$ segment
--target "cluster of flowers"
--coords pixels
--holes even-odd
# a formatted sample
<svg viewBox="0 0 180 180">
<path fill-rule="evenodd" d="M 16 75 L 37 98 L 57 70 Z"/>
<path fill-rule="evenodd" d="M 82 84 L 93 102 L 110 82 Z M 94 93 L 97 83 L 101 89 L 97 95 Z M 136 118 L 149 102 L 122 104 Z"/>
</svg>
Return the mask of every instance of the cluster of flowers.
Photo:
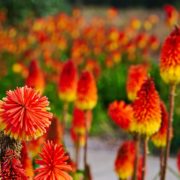
<svg viewBox="0 0 180 180">
<path fill-rule="evenodd" d="M 47 130 L 51 123 L 52 117 L 52 113 L 48 112 L 49 108 L 49 103 L 46 97 L 41 95 L 33 89 L 29 87 L 25 86 L 24 87 L 18 88 L 13 91 L 7 91 L 7 95 L 1 102 L 0 112 L 1 130 L 1 168 L 0 175 L 1 179 L 32 179 L 35 173 L 34 179 L 40 180 L 41 179 L 64 179 L 69 180 L 73 178 L 66 172 L 72 171 L 71 163 L 70 165 L 69 161 L 69 157 L 65 151 L 62 145 L 52 141 L 46 136 L 47 141 L 44 145 L 42 151 L 39 155 L 41 159 L 35 162 L 41 166 L 34 171 L 33 168 L 32 161 L 29 155 L 27 141 L 29 144 L 33 140 L 45 134 Z"/>
<path fill-rule="evenodd" d="M 167 148 L 167 144 L 171 139 L 173 134 L 171 125 L 169 121 L 170 113 L 172 114 L 171 109 L 169 113 L 167 111 L 164 103 L 160 98 L 158 93 L 155 87 L 153 79 L 149 77 L 148 72 L 148 67 L 143 64 L 130 66 L 128 74 L 126 90 L 127 89 L 127 97 L 132 101 L 132 104 L 127 104 L 123 101 L 116 101 L 112 102 L 109 106 L 108 113 L 114 122 L 121 128 L 132 135 L 136 139 L 138 135 L 143 139 L 149 139 L 153 142 L 155 146 L 162 149 Z M 172 33 L 168 36 L 164 43 L 162 47 L 160 61 L 160 73 L 162 78 L 165 82 L 173 87 L 180 83 L 180 50 L 180 30 L 177 26 Z M 133 176 L 134 166 L 135 162 L 135 158 L 139 150 L 136 148 L 136 144 L 135 140 L 131 140 L 123 143 L 120 148 L 118 152 L 117 158 L 115 162 L 115 169 L 120 179 L 126 179 Z M 144 163 L 145 153 L 144 156 L 138 160 L 138 168 L 137 179 L 142 179 L 143 168 L 145 168 L 141 161 Z M 178 159 L 178 168 L 179 166 L 179 157 Z"/>
<path fill-rule="evenodd" d="M 98 76 L 100 67 L 98 62 L 94 60 L 103 55 L 105 66 L 111 67 L 119 63 L 124 56 L 129 60 L 133 61 L 139 58 L 139 54 L 144 57 L 142 59 L 146 60 L 150 58 L 150 54 L 157 54 L 160 44 L 160 40 L 157 34 L 153 33 L 155 29 L 160 21 L 158 15 L 154 14 L 149 15 L 145 20 L 141 20 L 138 18 L 134 17 L 123 23 L 118 25 L 115 19 L 119 18 L 119 14 L 117 10 L 109 10 L 105 18 L 99 17 L 95 17 L 88 20 L 78 9 L 74 9 L 71 16 L 63 13 L 53 16 L 49 16 L 45 18 L 41 18 L 34 20 L 29 19 L 23 23 L 23 27 L 18 28 L 5 26 L 6 18 L 5 12 L 1 12 L 0 27 L 0 32 L 1 36 L 0 43 L 0 52 L 2 53 L 7 52 L 15 56 L 16 60 L 17 60 L 13 67 L 13 71 L 22 73 L 23 77 L 26 77 L 28 73 L 26 66 L 28 64 L 28 60 L 37 59 L 42 59 L 46 66 L 52 69 L 51 76 L 50 75 L 51 80 L 57 80 L 59 72 L 59 68 L 63 66 L 59 59 L 63 59 L 68 57 L 74 61 L 76 65 L 83 64 L 85 63 L 88 68 L 92 68 Z M 172 27 L 178 21 L 179 15 L 177 10 L 169 5 L 164 7 L 166 14 L 166 22 Z"/>
<path fill-rule="evenodd" d="M 13 27 L 4 27 L 3 24 L 7 18 L 3 12 L 0 13 L 0 51 L 2 55 L 5 52 L 15 55 L 17 60 L 13 65 L 13 71 L 22 75 L 27 86 L 17 88 L 13 91 L 7 91 L 7 96 L 0 101 L 0 124 L 1 168 L 0 175 L 1 179 L 35 179 L 39 180 L 48 179 L 55 179 L 70 180 L 73 178 L 68 174 L 78 169 L 78 155 L 80 146 L 84 148 L 85 171 L 88 166 L 87 161 L 87 141 L 92 119 L 92 109 L 96 106 L 98 97 L 97 92 L 96 81 L 101 71 L 100 63 L 94 60 L 103 55 L 106 67 L 111 67 L 120 62 L 122 56 L 126 56 L 128 60 L 134 61 L 140 54 L 143 60 L 149 58 L 149 53 L 158 51 L 159 45 L 159 40 L 156 35 L 151 35 L 150 32 L 159 22 L 159 18 L 155 15 L 151 15 L 143 21 L 133 17 L 127 24 L 119 27 L 112 24 L 102 18 L 98 17 L 92 18 L 89 22 L 83 17 L 78 9 L 75 9 L 70 16 L 63 13 L 57 15 L 39 19 L 34 21 L 28 20 L 22 28 L 24 33 Z M 135 176 L 140 180 L 143 176 L 142 169 L 145 161 L 143 156 L 137 159 L 138 149 L 135 141 L 139 136 L 143 139 L 151 139 L 157 147 L 165 148 L 167 143 L 167 136 L 172 137 L 172 128 L 168 136 L 169 118 L 168 113 L 164 104 L 160 99 L 152 78 L 148 77 L 148 66 L 144 64 L 130 66 L 128 74 L 127 85 L 127 95 L 132 104 L 127 104 L 122 101 L 116 101 L 109 105 L 109 115 L 117 125 L 132 135 L 135 140 L 126 141 L 120 148 L 115 163 L 115 169 L 118 175 L 122 179 L 126 179 L 134 175 L 134 164 L 136 164 L 137 172 Z M 160 70 L 162 78 L 166 83 L 175 85 L 180 82 L 180 70 L 179 47 L 180 31 L 177 27 L 166 40 L 162 48 Z M 57 83 L 59 97 L 63 103 L 63 107 L 62 124 L 50 111 L 48 99 L 42 95 L 46 86 L 46 77 L 50 81 Z M 73 115 L 70 132 L 76 151 L 75 166 L 64 149 L 64 132 L 67 118 L 68 106 L 70 103 L 74 103 Z M 173 26 L 178 21 L 179 15 L 176 9 L 169 5 L 164 7 L 166 14 L 166 21 L 169 26 Z M 113 22 L 119 15 L 115 9 L 108 10 L 107 18 Z M 37 59 L 43 59 L 43 66 L 50 69 L 50 76 L 42 71 L 39 63 Z M 32 159 L 35 159 L 39 152 L 40 159 L 33 162 L 40 166 L 34 170 Z M 59 57 L 68 56 L 66 62 L 59 61 Z M 178 166 L 180 169 L 180 160 L 178 160 Z M 25 66 L 29 63 L 29 69 Z"/>
</svg>

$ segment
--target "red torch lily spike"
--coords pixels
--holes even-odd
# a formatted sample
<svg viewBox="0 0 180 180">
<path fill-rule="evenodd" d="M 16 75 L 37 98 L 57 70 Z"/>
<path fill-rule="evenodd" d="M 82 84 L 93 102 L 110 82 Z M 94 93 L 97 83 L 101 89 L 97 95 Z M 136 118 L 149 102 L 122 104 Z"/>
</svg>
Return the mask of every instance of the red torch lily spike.
<svg viewBox="0 0 180 180">
<path fill-rule="evenodd" d="M 174 99 L 176 87 L 176 85 L 180 83 L 180 29 L 179 27 L 175 27 L 175 28 L 166 39 L 162 46 L 160 60 L 160 73 L 162 78 L 166 83 L 170 85 L 169 104 L 170 108 L 169 113 L 168 125 L 166 143 L 166 150 L 165 150 L 163 166 L 161 180 L 165 180 L 166 176 L 166 170 L 168 165 L 167 164 L 170 151 L 171 139 L 171 132 L 173 119 L 174 109 Z"/>
</svg>

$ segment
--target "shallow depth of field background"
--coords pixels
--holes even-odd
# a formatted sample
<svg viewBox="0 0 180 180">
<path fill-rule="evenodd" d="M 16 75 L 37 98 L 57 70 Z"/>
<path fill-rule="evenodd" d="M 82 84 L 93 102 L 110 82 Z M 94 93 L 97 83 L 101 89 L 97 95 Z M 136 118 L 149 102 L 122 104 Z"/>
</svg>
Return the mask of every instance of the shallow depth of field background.
<svg viewBox="0 0 180 180">
<path fill-rule="evenodd" d="M 62 12 L 67 13 L 69 17 L 73 16 L 74 8 L 78 8 L 82 11 L 79 12 L 83 22 L 79 22 L 78 27 L 73 25 L 74 33 L 79 33 L 79 39 L 84 38 L 81 34 L 82 29 L 92 23 L 93 19 L 97 21 L 97 27 L 102 20 L 108 29 L 119 28 L 124 32 L 134 18 L 141 24 L 141 28 L 137 30 L 137 34 L 144 32 L 151 36 L 152 34 L 158 38 L 159 44 L 158 48 L 154 51 L 150 49 L 145 49 L 147 53 L 142 50 L 135 53 L 133 57 L 129 56 L 123 52 L 116 52 L 117 56 L 113 62 L 113 56 L 109 56 L 108 52 L 101 52 L 96 54 L 92 54 L 90 49 L 87 50 L 87 54 L 83 56 L 83 62 L 81 66 L 85 66 L 87 60 L 91 59 L 96 64 L 94 72 L 97 79 L 98 93 L 98 103 L 94 110 L 92 128 L 90 134 L 96 138 L 102 138 L 110 144 L 116 142 L 122 138 L 126 139 L 127 135 L 118 128 L 110 119 L 107 114 L 108 104 L 114 100 L 123 100 L 128 102 L 126 91 L 126 81 L 128 68 L 131 64 L 135 64 L 147 61 L 150 66 L 150 73 L 156 83 L 156 87 L 165 103 L 168 104 L 168 87 L 160 78 L 158 65 L 159 59 L 159 52 L 162 42 L 172 29 L 168 27 L 165 21 L 165 13 L 162 7 L 167 3 L 173 3 L 177 9 L 180 7 L 180 3 L 178 0 L 174 1 L 150 0 L 108 0 L 104 1 L 94 0 L 78 0 L 75 2 L 72 0 L 67 1 L 65 0 L 31 0 L 27 1 L 15 0 L 0 0 L 0 7 L 1 11 L 0 16 L 1 21 L 0 28 L 0 98 L 4 97 L 6 90 L 13 89 L 18 86 L 23 86 L 26 78 L 26 71 L 32 58 L 38 59 L 46 78 L 46 86 L 44 94 L 47 95 L 51 103 L 51 111 L 61 119 L 62 103 L 58 96 L 57 87 L 57 83 L 59 75 L 63 62 L 72 57 L 73 38 L 68 36 L 65 31 L 62 37 L 62 42 L 52 50 L 51 47 L 44 49 L 42 45 L 38 42 L 31 44 L 26 43 L 34 23 L 42 19 L 48 19 Z M 180 145 L 180 119 L 180 100 L 176 98 L 174 122 L 174 137 L 172 141 L 172 155 L 175 155 Z M 157 17 L 158 21 L 151 29 L 148 25 L 146 21 L 150 15 Z M 25 68 L 18 73 L 16 68 L 18 64 L 23 64 Z M 109 13 L 113 12 L 113 8 L 116 9 L 117 14 L 113 19 Z M 72 107 L 68 116 L 68 122 L 70 127 Z M 157 152 L 154 147 L 150 142 L 150 151 Z M 65 49 L 63 46 L 63 38 L 65 38 Z M 45 56 L 45 53 L 50 58 L 49 62 Z M 179 85 L 177 89 L 177 94 L 180 94 Z M 91 39 L 88 41 L 96 41 L 96 39 Z M 9 37 L 2 39 L 1 36 L 5 37 Z M 67 133 L 69 131 L 67 127 Z"/>
</svg>

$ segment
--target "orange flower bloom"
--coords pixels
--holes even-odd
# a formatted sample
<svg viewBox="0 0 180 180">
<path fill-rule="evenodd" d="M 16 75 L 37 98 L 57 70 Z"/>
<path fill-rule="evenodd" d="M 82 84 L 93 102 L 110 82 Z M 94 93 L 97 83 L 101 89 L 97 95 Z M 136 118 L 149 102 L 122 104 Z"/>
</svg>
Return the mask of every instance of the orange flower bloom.
<svg viewBox="0 0 180 180">
<path fill-rule="evenodd" d="M 94 108 L 97 102 L 97 91 L 96 84 L 95 80 L 93 76 L 90 72 L 86 71 L 84 71 L 81 75 L 81 76 L 78 83 L 77 94 L 76 106 L 80 109 L 85 110 L 89 110 Z"/>
<path fill-rule="evenodd" d="M 137 92 L 140 90 L 141 86 L 146 78 L 147 78 L 148 74 L 147 76 L 147 67 L 144 65 L 131 65 L 128 71 L 127 83 L 126 86 L 128 98 L 132 101 L 135 100 L 136 96 L 137 96 Z"/>
<path fill-rule="evenodd" d="M 59 83 L 59 97 L 64 101 L 70 102 L 75 100 L 76 96 L 77 82 L 78 78 L 77 74 L 77 70 L 75 66 L 71 60 L 65 63 L 60 76 Z"/>
<path fill-rule="evenodd" d="M 74 127 L 71 127 L 70 132 L 71 138 L 74 144 L 78 144 L 80 147 L 83 147 L 85 144 L 86 137 L 85 134 L 80 134 L 76 132 Z"/>
<path fill-rule="evenodd" d="M 177 167 L 180 174 L 180 152 L 179 150 L 177 157 Z"/>
<path fill-rule="evenodd" d="M 154 51 L 156 51 L 159 47 L 160 43 L 158 38 L 156 37 L 158 36 L 152 35 L 151 35 L 148 40 L 148 46 L 150 46 L 150 48 Z"/>
<path fill-rule="evenodd" d="M 126 105 L 124 101 L 115 101 L 113 102 L 109 105 L 108 112 L 109 115 L 116 124 L 121 128 L 125 130 L 130 130 L 131 123 L 133 119 L 133 110 L 131 106 L 132 105 Z"/>
<path fill-rule="evenodd" d="M 152 138 L 152 142 L 158 147 L 165 147 L 166 145 L 167 127 L 168 129 L 168 113 L 165 106 L 163 102 L 161 100 L 161 105 L 160 103 L 161 109 L 161 118 L 162 118 L 161 122 L 161 126 L 158 132 L 153 135 Z"/>
<path fill-rule="evenodd" d="M 41 69 L 40 68 L 37 60 L 32 60 L 29 67 L 29 74 L 26 80 L 26 85 L 30 87 L 35 88 L 38 92 L 39 90 L 42 94 L 43 93 L 45 86 L 45 82 L 44 75 Z"/>
<path fill-rule="evenodd" d="M 153 80 L 150 78 L 148 78 L 142 85 L 140 90 L 138 91 L 136 100 L 135 100 L 133 105 L 134 115 L 135 118 L 134 119 L 132 122 L 132 131 L 134 131 L 140 134 L 144 134 L 145 135 L 150 136 L 159 130 L 161 123 L 161 118 L 160 99 L 158 93 L 155 88 L 155 86 Z"/>
<path fill-rule="evenodd" d="M 62 143 L 63 135 L 63 130 L 61 125 L 60 122 L 57 117 L 53 117 L 51 124 L 47 132 L 47 136 L 46 139 L 49 140 L 53 141 L 54 143 L 58 144 Z"/>
<path fill-rule="evenodd" d="M 34 180 L 42 180 L 46 179 L 51 180 L 59 179 L 66 180 L 72 180 L 72 177 L 66 172 L 72 171 L 72 169 L 70 165 L 69 166 L 67 162 L 69 159 L 69 157 L 64 150 L 62 145 L 58 145 L 53 143 L 52 141 L 48 141 L 44 146 L 41 153 L 39 154 L 41 158 L 41 160 L 36 160 L 36 163 L 40 165 L 41 166 L 34 171 L 37 173 L 39 173 L 35 176 Z"/>
<path fill-rule="evenodd" d="M 72 127 L 75 129 L 76 133 L 80 134 L 84 134 L 85 132 L 85 128 L 87 122 L 87 128 L 90 129 L 92 120 L 92 113 L 91 111 L 87 111 L 85 115 L 85 112 L 84 111 L 77 108 L 75 108 L 73 114 Z"/>
<path fill-rule="evenodd" d="M 0 176 L 2 180 L 18 179 L 22 180 L 26 180 L 28 179 L 25 174 L 24 169 L 23 170 L 22 165 L 17 154 L 12 150 L 11 149 L 7 149 L 4 158 L 3 156 L 3 161 L 1 163 L 1 169 Z"/>
<path fill-rule="evenodd" d="M 25 174 L 28 176 L 29 180 L 33 178 L 34 174 L 34 172 L 31 158 L 29 156 L 27 146 L 25 142 L 22 143 L 21 156 L 21 160 L 22 166 L 25 171 Z"/>
<path fill-rule="evenodd" d="M 175 7 L 169 4 L 168 4 L 164 6 L 164 10 L 166 14 L 166 22 L 169 27 L 172 27 L 177 24 L 178 20 L 178 15 L 179 17 L 178 11 Z"/>
<path fill-rule="evenodd" d="M 173 31 L 167 38 L 164 43 L 162 47 L 160 61 L 160 73 L 163 80 L 167 83 L 174 83 L 176 84 L 180 82 L 180 28 L 176 27 Z"/>
<path fill-rule="evenodd" d="M 135 156 L 135 146 L 133 141 L 127 141 L 123 143 L 118 151 L 118 152 L 115 162 L 115 170 L 117 174 L 119 177 L 119 178 L 123 179 L 127 179 L 132 176 L 134 164 Z"/>
<path fill-rule="evenodd" d="M 7 92 L 7 97 L 3 98 L 3 101 L 1 101 L 0 112 L 1 119 L 0 120 L 0 128 L 2 131 L 3 129 L 5 134 L 15 139 L 28 141 L 36 138 L 43 135 L 46 131 L 46 128 L 48 128 L 50 124 L 50 119 L 52 118 L 52 114 L 46 110 L 50 109 L 49 108 L 49 103 L 46 97 L 45 96 L 41 97 L 39 93 L 38 93 L 33 89 L 26 86 L 24 87 L 18 88 L 13 91 L 11 91 L 11 90 Z"/>
</svg>

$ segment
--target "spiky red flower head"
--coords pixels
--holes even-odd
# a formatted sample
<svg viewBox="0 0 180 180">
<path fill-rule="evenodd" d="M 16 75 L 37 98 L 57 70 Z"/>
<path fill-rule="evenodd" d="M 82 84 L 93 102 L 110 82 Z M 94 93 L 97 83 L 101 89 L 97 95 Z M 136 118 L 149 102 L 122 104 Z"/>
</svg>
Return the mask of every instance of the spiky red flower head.
<svg viewBox="0 0 180 180">
<path fill-rule="evenodd" d="M 36 90 L 41 92 L 42 93 L 43 93 L 45 86 L 45 82 L 44 75 L 41 69 L 40 68 L 40 67 L 37 60 L 32 60 L 29 67 L 29 72 L 28 76 L 26 80 L 26 85 L 30 87 L 35 88 Z"/>
<path fill-rule="evenodd" d="M 98 97 L 97 95 L 97 91 L 96 84 L 95 80 L 93 76 L 90 72 L 86 71 L 84 71 L 81 75 L 79 81 L 78 80 L 77 95 L 76 106 L 80 109 L 85 110 L 89 110 L 94 108 L 97 102 Z"/>
<path fill-rule="evenodd" d="M 12 179 L 19 180 L 26 180 L 28 179 L 25 174 L 24 170 L 18 156 L 13 150 L 9 149 L 7 149 L 5 153 L 5 156 L 4 156 L 2 161 L 1 164 L 0 178 L 3 180 L 8 180 Z"/>
<path fill-rule="evenodd" d="M 77 70 L 74 64 L 71 60 L 68 60 L 64 65 L 61 73 L 60 76 L 58 88 L 59 90 L 59 97 L 64 101 L 70 102 L 75 100 L 76 99 L 76 95 L 77 85 L 78 77 Z"/>
<path fill-rule="evenodd" d="M 180 83 L 180 28 L 178 27 L 176 27 L 166 39 L 162 46 L 160 60 L 160 73 L 162 78 L 166 83 L 171 84 L 176 83 L 174 84 Z"/>
<path fill-rule="evenodd" d="M 113 102 L 109 105 L 108 112 L 109 115 L 116 124 L 121 128 L 125 130 L 130 130 L 131 123 L 133 119 L 133 109 L 131 105 L 126 105 L 124 101 L 115 101 Z"/>
<path fill-rule="evenodd" d="M 168 129 L 168 113 L 166 109 L 165 105 L 161 100 L 161 105 L 160 103 L 161 109 L 161 126 L 158 132 L 153 135 L 152 138 L 152 142 L 158 147 L 165 147 L 166 145 L 167 127 Z"/>
<path fill-rule="evenodd" d="M 177 155 L 177 167 L 180 174 L 180 150 Z"/>
<path fill-rule="evenodd" d="M 51 122 L 50 119 L 52 118 L 52 114 L 46 110 L 50 109 L 49 108 L 49 103 L 47 97 L 43 96 L 42 96 L 33 89 L 26 86 L 18 88 L 17 88 L 13 91 L 10 90 L 6 92 L 7 96 L 8 97 L 3 98 L 3 101 L 1 101 L 0 112 L 0 118 L 1 116 L 0 123 L 0 129 L 4 131 L 5 134 L 15 139 L 28 141 L 36 138 L 43 135 L 45 133 Z"/>
<path fill-rule="evenodd" d="M 144 65 L 140 64 L 138 65 L 134 65 L 130 66 L 130 67 L 128 71 L 127 83 L 126 86 L 128 98 L 132 101 L 136 99 L 137 93 L 141 87 L 141 86 L 143 83 L 146 78 L 147 80 L 147 67 Z"/>
<path fill-rule="evenodd" d="M 118 151 L 118 152 L 115 162 L 115 170 L 120 179 L 127 179 L 132 176 L 134 164 L 135 156 L 135 146 L 133 141 L 127 141 L 123 143 Z"/>
<path fill-rule="evenodd" d="M 149 79 L 145 80 L 137 94 L 137 98 L 135 100 L 133 105 L 134 115 L 134 121 L 132 121 L 132 131 L 134 131 L 140 134 L 147 135 L 145 136 L 150 136 L 159 130 L 161 122 L 161 118 L 160 99 L 158 93 L 155 88 L 155 86 L 153 81 L 151 78 L 147 78 Z"/>
<path fill-rule="evenodd" d="M 31 179 L 33 178 L 34 174 L 33 166 L 32 164 L 32 160 L 29 156 L 27 146 L 25 142 L 22 143 L 21 156 L 21 160 L 22 166 L 25 171 L 25 174 Z"/>
<path fill-rule="evenodd" d="M 49 140 L 50 140 L 57 144 L 61 144 L 62 143 L 63 135 L 63 129 L 61 124 L 60 123 L 59 119 L 57 117 L 53 117 L 51 124 L 47 132 L 47 135 L 46 139 Z"/>
<path fill-rule="evenodd" d="M 51 141 L 47 141 L 47 142 L 44 146 L 41 153 L 39 153 L 41 160 L 36 160 L 36 163 L 40 165 L 41 166 L 34 171 L 37 173 L 37 174 L 34 179 L 35 180 L 45 180 L 43 179 L 53 180 L 57 179 L 58 180 L 72 180 L 72 177 L 67 173 L 70 171 L 72 171 L 72 169 L 70 165 L 68 163 L 69 157 L 65 151 L 64 150 L 62 145 L 59 145 L 55 144 Z"/>
</svg>

